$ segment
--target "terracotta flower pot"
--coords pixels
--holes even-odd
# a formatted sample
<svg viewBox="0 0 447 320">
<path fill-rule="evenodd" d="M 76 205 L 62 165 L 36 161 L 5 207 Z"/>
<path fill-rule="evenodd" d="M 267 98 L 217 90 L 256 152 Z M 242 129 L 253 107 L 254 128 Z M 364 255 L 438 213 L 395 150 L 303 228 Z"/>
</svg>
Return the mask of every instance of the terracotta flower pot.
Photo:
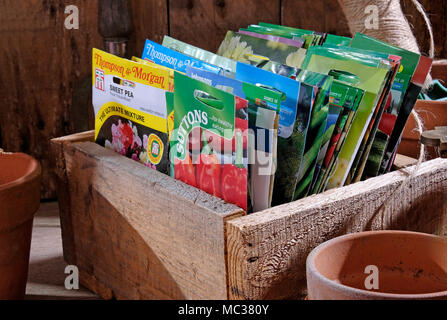
<svg viewBox="0 0 447 320">
<path fill-rule="evenodd" d="M 307 258 L 307 277 L 309 300 L 341 299 L 363 300 L 380 299 L 447 299 L 447 239 L 427 234 L 401 231 L 378 231 L 351 234 L 333 239 L 322 244 L 313 250 Z M 371 288 L 375 275 L 378 275 L 377 280 L 378 289 Z M 367 268 L 368 266 L 377 266 L 377 273 Z"/>
<path fill-rule="evenodd" d="M 424 130 L 433 130 L 437 126 L 447 126 L 447 101 L 436 101 L 416 100 L 415 108 L 422 120 L 424 126 Z M 411 114 L 403 131 L 402 139 L 398 149 L 398 153 L 414 158 L 418 158 L 420 150 L 420 136 L 416 129 L 417 125 L 415 120 Z M 447 60 L 434 61 L 431 73 L 433 78 L 443 80 L 444 86 L 447 85 Z M 433 148 L 426 148 L 427 160 L 435 158 L 438 156 Z"/>
<path fill-rule="evenodd" d="M 13 154 L 1 153 L 0 149 L 0 299 L 20 299 L 24 298 L 28 273 L 29 258 L 33 217 L 39 206 L 40 200 L 40 185 L 41 169 L 40 165 L 36 160 L 29 156 L 21 153 Z"/>
<path fill-rule="evenodd" d="M 424 130 L 432 130 L 439 126 L 447 126 L 447 101 L 434 101 L 416 100 L 415 108 L 422 120 L 424 126 Z M 398 149 L 398 153 L 414 158 L 418 158 L 420 150 L 420 136 L 416 129 L 417 125 L 415 120 L 411 114 L 403 131 L 402 139 Z M 436 158 L 438 156 L 433 148 L 426 148 L 427 160 Z"/>
</svg>

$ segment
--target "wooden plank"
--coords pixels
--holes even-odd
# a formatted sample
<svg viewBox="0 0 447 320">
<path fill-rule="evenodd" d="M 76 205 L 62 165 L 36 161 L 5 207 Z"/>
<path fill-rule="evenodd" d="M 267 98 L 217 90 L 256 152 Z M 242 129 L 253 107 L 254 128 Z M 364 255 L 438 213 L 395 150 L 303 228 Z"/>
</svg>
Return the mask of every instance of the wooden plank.
<svg viewBox="0 0 447 320">
<path fill-rule="evenodd" d="M 91 88 L 91 78 L 88 91 L 78 91 L 84 78 L 90 74 L 91 62 L 90 48 L 101 46 L 101 40 L 97 32 L 97 1 L 85 0 L 53 0 L 41 1 L 37 0 L 23 1 L 6 0 L 1 3 L 0 18 L 0 61 L 2 61 L 2 71 L 0 75 L 0 144 L 5 150 L 13 152 L 20 151 L 30 154 L 41 162 L 43 171 L 41 193 L 43 198 L 51 198 L 55 196 L 56 185 L 49 154 L 49 139 L 78 130 L 87 130 L 89 115 L 92 111 L 86 103 L 81 106 L 71 104 L 74 95 L 78 98 L 81 93 L 88 99 Z M 79 9 L 80 30 L 68 30 L 64 27 L 65 15 L 64 10 L 66 5 L 77 5 Z"/>
<path fill-rule="evenodd" d="M 282 0 L 281 20 L 283 25 L 305 29 L 347 36 L 350 36 L 350 33 L 346 18 L 341 7 L 340 6 L 337 1 L 311 0 L 302 0 L 298 1 L 290 0 Z"/>
<path fill-rule="evenodd" d="M 377 215 L 376 212 L 408 175 L 409 168 L 313 196 L 291 203 L 233 220 L 227 222 L 227 238 L 230 299 L 281 299 L 302 298 L 306 293 L 305 266 L 306 258 L 312 249 L 323 242 L 340 235 L 367 230 L 392 229 L 402 229 L 443 235 L 447 235 L 447 159 L 436 159 L 422 164 L 418 172 L 404 188 L 388 202 L 389 206 L 385 213 Z"/>
<path fill-rule="evenodd" d="M 170 30 L 170 35 L 180 40 L 210 51 L 216 52 L 225 35 L 228 30 L 236 31 L 240 28 L 248 26 L 250 24 L 256 24 L 260 21 L 280 24 L 280 0 L 267 1 L 249 0 L 244 1 L 232 0 L 169 0 Z"/>
<path fill-rule="evenodd" d="M 62 143 L 65 162 L 65 171 L 68 184 L 64 186 L 69 192 L 68 211 L 72 234 L 63 238 L 65 250 L 75 250 L 75 261 L 81 272 L 80 282 L 104 298 L 137 299 L 227 299 L 226 252 L 224 237 L 224 226 L 226 221 L 243 214 L 242 210 L 210 195 L 145 167 L 140 164 L 90 142 Z M 66 241 L 73 242 L 66 247 Z"/>
<path fill-rule="evenodd" d="M 134 30 L 129 45 L 129 52 L 138 57 L 142 55 L 145 42 L 147 38 L 159 43 L 161 43 L 164 35 L 169 34 L 167 0 L 153 0 L 149 1 L 145 0 L 130 0 L 133 20 Z"/>
<path fill-rule="evenodd" d="M 62 235 L 63 239 L 63 249 L 65 261 L 72 265 L 76 265 L 76 251 L 74 241 L 74 232 L 72 222 L 72 216 L 71 211 L 72 205 L 71 196 L 68 186 L 68 179 L 65 155 L 65 145 L 77 142 L 94 141 L 94 131 L 88 131 L 60 138 L 56 138 L 51 141 L 51 152 L 52 166 L 54 170 L 55 178 L 55 182 L 57 186 L 57 191 L 61 224 Z"/>
</svg>

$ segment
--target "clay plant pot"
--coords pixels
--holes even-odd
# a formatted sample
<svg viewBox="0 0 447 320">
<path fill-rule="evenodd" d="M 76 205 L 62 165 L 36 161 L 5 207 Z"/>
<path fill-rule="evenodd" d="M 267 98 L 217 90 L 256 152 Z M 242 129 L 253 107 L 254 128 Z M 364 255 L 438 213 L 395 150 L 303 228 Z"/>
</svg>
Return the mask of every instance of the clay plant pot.
<svg viewBox="0 0 447 320">
<path fill-rule="evenodd" d="M 415 108 L 422 120 L 424 126 L 424 130 L 432 130 L 439 126 L 447 126 L 447 101 L 436 101 L 416 100 Z M 420 147 L 420 136 L 416 129 L 417 125 L 414 118 L 411 114 L 403 131 L 401 142 L 399 146 L 398 153 L 417 159 L 419 157 Z M 447 60 L 434 61 L 431 73 L 433 78 L 442 80 L 445 87 L 447 84 Z M 435 149 L 430 147 L 426 148 L 427 160 L 439 157 Z"/>
<path fill-rule="evenodd" d="M 447 299 L 447 239 L 427 234 L 402 231 L 375 231 L 350 234 L 333 239 L 322 244 L 313 250 L 307 258 L 307 279 L 309 300 L 363 300 L 386 299 Z M 372 289 L 368 290 L 365 284 L 374 284 L 372 277 L 377 274 L 378 289 Z M 377 272 L 365 268 L 369 266 L 377 266 Z"/>
<path fill-rule="evenodd" d="M 416 100 L 415 108 L 422 120 L 424 126 L 424 130 L 432 130 L 439 126 L 447 126 L 447 101 L 434 101 Z M 419 157 L 420 147 L 420 134 L 416 131 L 417 125 L 414 116 L 410 115 L 405 126 L 401 142 L 399 146 L 398 153 L 417 159 Z M 434 159 L 438 156 L 434 148 L 428 147 L 426 149 L 426 156 L 427 160 Z"/>
<path fill-rule="evenodd" d="M 39 163 L 33 158 L 25 154 L 18 153 L 14 154 L 2 153 L 0 149 L 0 299 L 23 299 L 25 294 L 28 271 L 32 227 L 34 215 L 39 208 L 40 200 L 40 188 L 41 168 Z"/>
</svg>

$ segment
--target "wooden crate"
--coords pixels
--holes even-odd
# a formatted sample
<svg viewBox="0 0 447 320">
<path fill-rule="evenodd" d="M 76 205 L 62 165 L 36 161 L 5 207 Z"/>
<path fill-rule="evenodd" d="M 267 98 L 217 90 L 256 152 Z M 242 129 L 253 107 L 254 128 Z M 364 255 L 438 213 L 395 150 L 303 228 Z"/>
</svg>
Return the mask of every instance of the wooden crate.
<svg viewBox="0 0 447 320">
<path fill-rule="evenodd" d="M 264 299 L 301 298 L 306 293 L 305 272 L 305 261 L 308 254 L 314 247 L 327 240 L 343 234 L 365 230 L 400 229 L 447 235 L 447 159 L 437 159 L 423 163 L 407 185 L 393 199 L 388 198 L 407 176 L 409 168 L 246 216 L 242 210 L 223 201 L 148 168 L 93 143 L 93 131 L 52 140 L 52 149 L 57 176 L 64 252 L 66 263 L 79 266 L 81 283 L 105 298 L 134 299 Z M 378 215 L 377 209 L 387 200 L 390 206 Z"/>
</svg>

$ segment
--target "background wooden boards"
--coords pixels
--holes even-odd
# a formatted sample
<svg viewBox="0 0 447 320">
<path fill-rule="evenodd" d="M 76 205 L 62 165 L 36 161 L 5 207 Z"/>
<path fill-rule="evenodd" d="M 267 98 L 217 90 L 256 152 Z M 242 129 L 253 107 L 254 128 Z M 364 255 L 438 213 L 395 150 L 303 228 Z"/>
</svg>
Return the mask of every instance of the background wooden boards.
<svg viewBox="0 0 447 320">
<path fill-rule="evenodd" d="M 50 164 L 49 139 L 93 128 L 93 119 L 91 103 L 91 47 L 103 48 L 103 43 L 98 31 L 98 0 L 31 0 L 25 1 L 3 0 L 0 5 L 0 123 L 0 147 L 10 152 L 21 151 L 31 154 L 43 164 L 42 198 L 52 198 L 56 196 L 55 176 Z M 215 52 L 227 29 L 236 30 L 249 24 L 264 21 L 346 35 L 348 28 L 343 12 L 336 1 L 309 0 L 131 0 L 134 29 L 129 45 L 131 54 L 141 56 L 145 38 L 160 42 L 164 33 Z M 438 57 L 447 57 L 447 3 L 443 0 L 421 0 L 432 20 Z M 428 38 L 423 21 L 409 0 L 403 0 L 403 8 L 413 26 L 423 52 L 428 52 Z M 80 30 L 68 30 L 64 28 L 65 15 L 64 10 L 66 5 L 75 5 L 79 8 Z"/>
</svg>

